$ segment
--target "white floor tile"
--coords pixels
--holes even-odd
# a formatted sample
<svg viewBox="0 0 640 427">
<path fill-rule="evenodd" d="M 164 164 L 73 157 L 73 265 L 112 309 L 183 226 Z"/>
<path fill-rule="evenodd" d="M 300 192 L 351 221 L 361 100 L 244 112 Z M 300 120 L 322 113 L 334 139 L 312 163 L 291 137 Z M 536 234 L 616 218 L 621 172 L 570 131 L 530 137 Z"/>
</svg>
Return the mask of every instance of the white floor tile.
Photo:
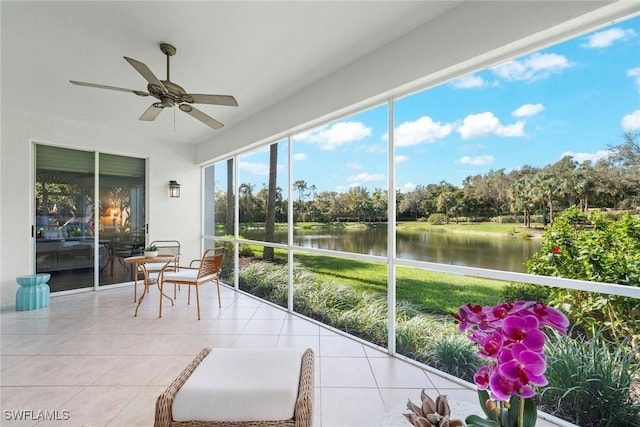
<svg viewBox="0 0 640 427">
<path fill-rule="evenodd" d="M 158 317 L 159 294 L 154 288 L 141 304 L 138 316 L 134 317 L 133 289 L 128 287 L 52 297 L 49 308 L 18 312 L 12 307 L 0 307 L 0 393 L 3 411 L 67 411 L 69 419 L 64 421 L 2 420 L 2 426 L 133 426 L 153 424 L 156 398 L 183 370 L 203 348 L 312 348 L 315 356 L 314 423 L 316 427 L 339 427 L 376 426 L 392 411 L 402 409 L 408 399 L 418 402 L 422 387 L 435 395 L 439 392 L 453 399 L 475 402 L 475 391 L 432 372 L 391 357 L 385 352 L 344 336 L 336 331 L 287 312 L 225 286 L 221 286 L 222 308 L 218 308 L 215 287 L 206 286 L 201 289 L 202 320 L 197 320 L 195 300 L 187 306 L 186 288 L 179 291 L 174 306 L 164 303 L 162 319 Z M 539 424 L 544 427 L 554 424 L 541 420 Z"/>
</svg>

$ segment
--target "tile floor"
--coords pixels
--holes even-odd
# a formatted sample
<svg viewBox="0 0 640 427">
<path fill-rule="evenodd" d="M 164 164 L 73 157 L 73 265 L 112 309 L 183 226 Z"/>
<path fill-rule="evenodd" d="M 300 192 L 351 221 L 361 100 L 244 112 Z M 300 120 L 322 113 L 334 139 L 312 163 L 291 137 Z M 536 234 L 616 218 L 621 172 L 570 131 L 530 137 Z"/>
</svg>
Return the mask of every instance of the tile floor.
<svg viewBox="0 0 640 427">
<path fill-rule="evenodd" d="M 201 291 L 202 319 L 198 322 L 194 304 L 186 305 L 186 290 L 180 291 L 174 307 L 164 304 L 162 319 L 158 318 L 158 293 L 155 287 L 142 303 L 138 317 L 133 317 L 135 306 L 131 287 L 52 297 L 50 307 L 17 313 L 12 305 L 0 308 L 1 350 L 0 359 L 2 426 L 153 426 L 155 399 L 203 347 L 267 348 L 282 347 L 313 348 L 316 358 L 314 421 L 315 427 L 344 427 L 392 425 L 410 426 L 400 415 L 408 398 L 417 403 L 422 387 L 431 395 L 446 394 L 452 399 L 476 403 L 476 393 L 439 375 L 390 356 L 386 353 L 227 287 L 222 286 L 222 308 L 218 308 L 214 286 L 204 286 Z M 542 419 L 538 427 L 557 425 Z M 58 420 L 45 420 L 39 410 Z M 14 420 L 19 415 L 28 420 Z"/>
</svg>

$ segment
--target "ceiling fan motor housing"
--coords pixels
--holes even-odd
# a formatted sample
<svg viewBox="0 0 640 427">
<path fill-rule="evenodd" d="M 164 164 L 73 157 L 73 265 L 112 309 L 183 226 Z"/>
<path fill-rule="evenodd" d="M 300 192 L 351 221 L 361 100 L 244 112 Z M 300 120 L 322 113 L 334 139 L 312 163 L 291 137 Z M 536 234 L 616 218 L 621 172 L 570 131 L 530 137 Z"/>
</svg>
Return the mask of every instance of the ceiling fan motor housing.
<svg viewBox="0 0 640 427">
<path fill-rule="evenodd" d="M 154 103 L 140 116 L 139 120 L 146 121 L 154 121 L 164 108 L 171 108 L 178 105 L 179 109 L 212 128 L 217 129 L 223 126 L 223 124 L 201 111 L 189 105 L 196 103 L 215 105 L 238 106 L 237 102 L 233 96 L 227 95 L 201 94 L 191 94 L 186 92 L 184 88 L 170 80 L 170 57 L 176 54 L 177 50 L 173 45 L 166 43 L 160 43 L 160 49 L 166 56 L 166 80 L 159 80 L 154 74 L 144 63 L 125 56 L 124 59 L 149 82 L 147 86 L 148 93 L 141 91 L 105 85 L 70 80 L 71 84 L 133 93 L 139 96 L 152 96 L 159 101 Z"/>
</svg>

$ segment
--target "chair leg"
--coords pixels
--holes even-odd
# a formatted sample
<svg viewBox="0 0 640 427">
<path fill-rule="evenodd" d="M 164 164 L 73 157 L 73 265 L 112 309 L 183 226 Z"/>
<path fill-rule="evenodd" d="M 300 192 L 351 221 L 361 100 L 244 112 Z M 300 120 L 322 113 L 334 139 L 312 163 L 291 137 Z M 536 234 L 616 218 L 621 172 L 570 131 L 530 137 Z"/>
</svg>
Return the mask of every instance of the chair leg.
<svg viewBox="0 0 640 427">
<path fill-rule="evenodd" d="M 196 284 L 195 286 L 196 298 L 197 304 L 197 308 L 198 320 L 202 319 L 201 318 L 200 314 L 200 310 L 199 291 L 199 285 Z"/>
<path fill-rule="evenodd" d="M 188 288 L 188 305 L 190 305 L 190 299 L 191 285 L 189 285 Z"/>
<path fill-rule="evenodd" d="M 163 281 L 161 280 L 159 284 L 159 288 L 160 292 L 159 299 L 160 300 L 159 305 L 159 318 L 163 317 L 162 316 L 162 309 L 163 291 Z M 160 280 L 160 279 L 161 278 L 157 279 Z"/>
<path fill-rule="evenodd" d="M 219 278 L 216 278 L 217 294 L 218 296 L 219 308 L 221 308 L 221 300 L 220 293 Z"/>
</svg>

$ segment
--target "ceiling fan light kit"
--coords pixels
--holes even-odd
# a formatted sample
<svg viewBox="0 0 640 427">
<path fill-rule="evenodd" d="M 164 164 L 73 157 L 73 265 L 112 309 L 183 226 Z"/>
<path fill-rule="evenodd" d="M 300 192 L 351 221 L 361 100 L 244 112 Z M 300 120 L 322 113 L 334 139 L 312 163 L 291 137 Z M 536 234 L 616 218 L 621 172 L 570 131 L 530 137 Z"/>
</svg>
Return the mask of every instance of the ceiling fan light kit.
<svg viewBox="0 0 640 427">
<path fill-rule="evenodd" d="M 191 104 L 203 104 L 227 106 L 237 106 L 238 104 L 234 97 L 230 95 L 202 94 L 190 94 L 181 86 L 170 80 L 170 57 L 176 54 L 176 48 L 169 43 L 160 43 L 160 49 L 166 56 L 166 80 L 159 80 L 151 70 L 144 63 L 125 56 L 124 58 L 147 82 L 147 92 L 99 84 L 69 80 L 72 84 L 89 87 L 133 93 L 139 96 L 151 96 L 157 99 L 138 119 L 144 121 L 154 121 L 164 108 L 171 108 L 177 105 L 179 109 L 212 128 L 217 129 L 221 128 L 223 124 L 210 116 L 192 106 Z"/>
</svg>

